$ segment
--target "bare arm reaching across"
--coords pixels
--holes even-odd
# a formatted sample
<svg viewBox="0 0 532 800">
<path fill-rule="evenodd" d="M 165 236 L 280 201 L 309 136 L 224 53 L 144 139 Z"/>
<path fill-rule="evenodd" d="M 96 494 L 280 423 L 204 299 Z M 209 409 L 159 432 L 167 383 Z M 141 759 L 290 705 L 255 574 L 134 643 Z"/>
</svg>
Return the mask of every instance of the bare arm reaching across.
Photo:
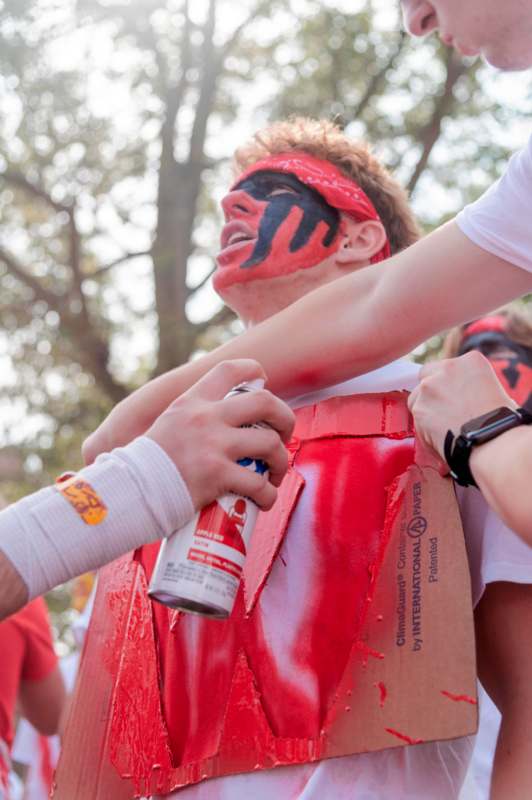
<svg viewBox="0 0 532 800">
<path fill-rule="evenodd" d="M 438 331 L 477 316 L 532 289 L 532 274 L 477 246 L 452 221 L 403 252 L 384 262 L 348 275 L 312 292 L 283 311 L 202 358 L 155 379 L 120 403 L 86 443 L 84 454 L 89 463 L 100 453 L 125 443 L 144 432 L 162 410 L 220 360 L 247 356 L 259 359 L 267 372 L 269 389 L 282 396 L 295 396 L 303 392 L 329 385 L 380 366 L 407 352 Z"/>
</svg>

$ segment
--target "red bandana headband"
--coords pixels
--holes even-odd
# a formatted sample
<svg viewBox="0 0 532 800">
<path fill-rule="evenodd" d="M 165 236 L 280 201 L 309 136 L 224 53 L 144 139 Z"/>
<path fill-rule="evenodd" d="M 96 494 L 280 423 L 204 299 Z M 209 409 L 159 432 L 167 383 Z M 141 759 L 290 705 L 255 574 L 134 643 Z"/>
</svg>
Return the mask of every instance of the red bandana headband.
<svg viewBox="0 0 532 800">
<path fill-rule="evenodd" d="M 471 336 L 484 333 L 494 333 L 492 332 L 506 334 L 507 319 L 503 316 L 497 315 L 492 315 L 476 320 L 465 327 L 462 332 L 462 341 Z"/>
<path fill-rule="evenodd" d="M 273 155 L 254 163 L 240 175 L 233 186 L 232 190 L 242 181 L 258 171 L 269 170 L 295 175 L 302 183 L 318 191 L 330 206 L 351 216 L 358 221 L 371 220 L 381 221 L 376 209 L 369 198 L 359 185 L 331 163 L 300 151 L 294 151 L 290 153 Z M 388 238 L 382 249 L 371 258 L 371 264 L 390 258 L 391 252 Z"/>
</svg>

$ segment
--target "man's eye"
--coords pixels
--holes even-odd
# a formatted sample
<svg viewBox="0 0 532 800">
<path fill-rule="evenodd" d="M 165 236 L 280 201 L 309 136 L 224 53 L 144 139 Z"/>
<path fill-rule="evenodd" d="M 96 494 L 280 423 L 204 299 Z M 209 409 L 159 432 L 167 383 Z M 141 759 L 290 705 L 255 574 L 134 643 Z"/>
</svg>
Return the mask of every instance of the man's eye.
<svg viewBox="0 0 532 800">
<path fill-rule="evenodd" d="M 505 359 L 503 360 L 511 359 L 516 357 L 516 353 L 509 348 L 505 347 L 501 345 L 493 345 L 489 351 L 486 355 L 494 359 L 499 360 Z"/>
<path fill-rule="evenodd" d="M 268 197 L 271 197 L 287 193 L 294 195 L 298 193 L 291 187 L 287 185 L 277 185 L 277 186 L 269 188 L 266 193 Z"/>
</svg>

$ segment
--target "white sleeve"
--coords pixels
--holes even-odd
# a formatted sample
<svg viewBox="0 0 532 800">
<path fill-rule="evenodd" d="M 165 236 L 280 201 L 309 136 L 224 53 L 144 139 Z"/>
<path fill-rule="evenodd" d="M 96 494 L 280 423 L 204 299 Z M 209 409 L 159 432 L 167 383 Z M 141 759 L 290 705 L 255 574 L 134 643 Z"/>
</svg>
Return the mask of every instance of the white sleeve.
<svg viewBox="0 0 532 800">
<path fill-rule="evenodd" d="M 532 271 L 532 226 L 530 216 L 532 201 L 532 135 L 526 147 L 513 156 L 504 175 L 476 202 L 467 206 L 456 218 L 456 222 L 464 234 L 479 247 L 528 271 Z"/>
<path fill-rule="evenodd" d="M 99 502 L 103 502 L 106 513 L 98 523 L 88 524 L 57 488 L 48 487 L 13 504 L 0 513 L 0 548 L 11 562 L 27 586 L 30 599 L 75 576 L 104 565 L 133 549 L 166 536 L 179 529 L 194 515 L 194 509 L 189 492 L 178 470 L 162 448 L 149 438 L 142 436 L 125 447 L 100 456 L 93 465 L 82 470 L 78 475 L 96 494 Z"/>
</svg>

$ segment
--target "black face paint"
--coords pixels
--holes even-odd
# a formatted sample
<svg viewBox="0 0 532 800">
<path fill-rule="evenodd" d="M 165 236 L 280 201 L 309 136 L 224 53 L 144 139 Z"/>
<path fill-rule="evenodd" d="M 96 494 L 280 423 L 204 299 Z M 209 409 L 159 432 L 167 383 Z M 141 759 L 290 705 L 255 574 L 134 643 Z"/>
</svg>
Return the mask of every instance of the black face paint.
<svg viewBox="0 0 532 800">
<path fill-rule="evenodd" d="M 532 384 L 532 349 L 518 343 L 509 338 L 503 333 L 495 331 L 484 331 L 465 338 L 461 345 L 458 355 L 462 355 L 473 350 L 479 351 L 489 360 L 504 388 L 516 402 L 532 411 L 532 392 L 529 388 Z"/>
<path fill-rule="evenodd" d="M 320 222 L 325 222 L 328 227 L 321 244 L 326 248 L 332 244 L 337 234 L 340 221 L 340 215 L 337 209 L 331 207 L 317 191 L 305 185 L 293 175 L 266 170 L 255 172 L 233 188 L 246 192 L 255 199 L 268 204 L 265 209 L 260 223 L 257 240 L 253 252 L 240 268 L 250 268 L 264 261 L 270 253 L 274 237 L 281 226 L 286 220 L 294 206 L 303 210 L 303 215 L 289 242 L 288 251 L 294 253 L 306 245 Z M 276 191 L 282 190 L 283 186 L 290 190 L 285 193 L 271 194 Z"/>
<path fill-rule="evenodd" d="M 501 360 L 509 362 L 502 372 L 511 388 L 515 388 L 520 378 L 518 364 L 524 364 L 532 368 L 532 351 L 523 345 L 517 343 L 500 332 L 492 331 L 487 331 L 468 337 L 462 343 L 458 355 L 462 355 L 472 350 L 478 350 L 489 359 L 497 359 L 497 350 L 503 349 L 512 352 L 512 356 L 501 356 Z"/>
</svg>

